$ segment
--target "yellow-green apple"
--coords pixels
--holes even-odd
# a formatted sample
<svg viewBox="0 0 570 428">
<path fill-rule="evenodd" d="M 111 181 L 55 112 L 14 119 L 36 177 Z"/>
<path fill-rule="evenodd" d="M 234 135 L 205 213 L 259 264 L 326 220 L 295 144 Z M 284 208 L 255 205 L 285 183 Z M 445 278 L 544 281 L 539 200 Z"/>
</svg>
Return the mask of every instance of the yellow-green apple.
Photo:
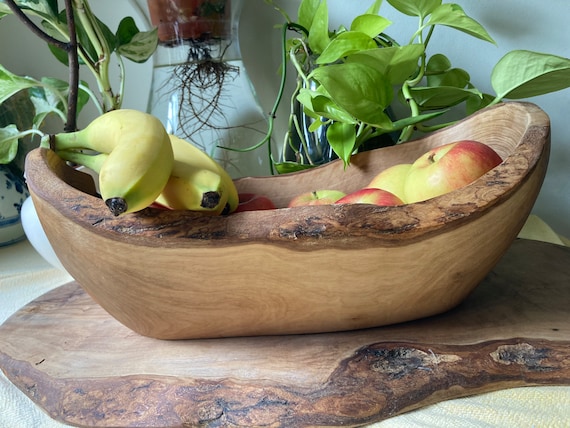
<svg viewBox="0 0 570 428">
<path fill-rule="evenodd" d="M 338 200 L 346 195 L 344 192 L 338 190 L 328 189 L 322 189 L 324 190 L 319 190 L 307 192 L 298 195 L 292 199 L 289 203 L 288 207 L 306 206 L 315 205 L 321 205 L 332 204 Z"/>
<path fill-rule="evenodd" d="M 403 163 L 394 165 L 382 171 L 376 175 L 368 185 L 369 188 L 377 188 L 385 190 L 395 195 L 403 201 L 406 201 L 404 190 L 405 183 L 407 176 L 412 164 L 408 163 Z"/>
<path fill-rule="evenodd" d="M 252 193 L 239 193 L 239 203 L 237 207 L 234 211 L 234 213 L 246 211 L 261 210 L 265 210 L 276 209 L 276 207 L 272 200 L 266 196 Z"/>
<path fill-rule="evenodd" d="M 449 192 L 462 187 L 472 182 L 502 162 L 501 157 L 489 146 L 477 141 L 469 140 L 462 140 L 443 145 L 430 150 L 418 158 L 412 165 L 407 175 L 404 191 L 406 203 L 411 203 L 426 200 Z"/>
<path fill-rule="evenodd" d="M 403 205 L 404 203 L 399 197 L 388 191 L 377 188 L 364 188 L 348 194 L 334 203 L 337 204 L 372 204 L 382 206 L 390 206 Z"/>
</svg>

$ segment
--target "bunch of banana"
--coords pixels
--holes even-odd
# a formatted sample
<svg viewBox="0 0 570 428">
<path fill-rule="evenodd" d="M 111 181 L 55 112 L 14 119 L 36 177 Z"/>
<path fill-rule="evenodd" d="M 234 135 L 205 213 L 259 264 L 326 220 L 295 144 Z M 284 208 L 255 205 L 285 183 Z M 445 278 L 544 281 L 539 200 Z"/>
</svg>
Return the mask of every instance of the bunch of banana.
<svg viewBox="0 0 570 428">
<path fill-rule="evenodd" d="M 184 140 L 168 134 L 158 119 L 151 115 L 133 110 L 122 109 L 106 113 L 93 121 L 82 131 L 51 136 L 50 145 L 61 158 L 88 167 L 99 174 L 99 184 L 101 195 L 114 216 L 140 210 L 156 202 L 169 208 L 198 211 L 210 214 L 223 214 L 232 212 L 238 205 L 238 194 L 232 179 L 220 165 L 205 153 Z"/>
<path fill-rule="evenodd" d="M 170 176 L 174 161 L 172 149 L 168 135 L 162 123 L 153 116 L 136 110 L 120 109 L 101 114 L 85 128 L 79 131 L 46 136 L 42 142 L 43 146 L 48 145 L 63 159 L 76 161 L 95 170 L 99 173 L 99 188 L 102 198 L 114 216 L 140 210 L 150 205 L 162 191 Z M 85 149 L 102 155 L 93 158 L 89 155 L 82 153 Z"/>
</svg>

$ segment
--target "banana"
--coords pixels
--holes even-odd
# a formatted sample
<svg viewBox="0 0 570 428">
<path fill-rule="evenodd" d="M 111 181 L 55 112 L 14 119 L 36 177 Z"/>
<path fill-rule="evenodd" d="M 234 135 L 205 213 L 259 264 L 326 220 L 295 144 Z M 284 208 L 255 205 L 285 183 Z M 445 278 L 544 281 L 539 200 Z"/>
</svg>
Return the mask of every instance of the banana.
<svg viewBox="0 0 570 428">
<path fill-rule="evenodd" d="M 225 198 L 227 205 L 224 206 L 221 212 L 223 214 L 228 214 L 234 211 L 237 207 L 239 203 L 239 197 L 237 189 L 231 177 L 224 168 L 204 151 L 187 141 L 174 135 L 169 134 L 175 160 L 172 175 L 181 176 L 186 176 L 185 170 L 190 169 L 205 169 L 219 174 L 222 180 L 223 198 Z M 159 199 L 157 202 L 170 206 L 167 200 L 163 202 Z M 192 209 L 193 204 L 187 204 L 185 209 Z M 188 176 L 187 180 L 191 182 L 192 178 Z M 178 198 L 183 199 L 182 193 Z M 185 205 L 176 205 L 180 207 Z"/>
<path fill-rule="evenodd" d="M 135 110 L 120 109 L 108 112 L 96 118 L 85 128 L 79 131 L 47 136 L 47 140 L 42 141 L 43 146 L 48 145 L 63 158 L 67 155 L 63 152 L 77 152 L 75 156 L 79 155 L 78 150 L 92 150 L 106 156 L 90 160 L 94 169 L 98 167 L 99 177 L 99 186 L 101 195 L 109 209 L 115 216 L 140 210 L 152 204 L 164 188 L 171 175 L 174 159 L 169 137 L 162 123 L 155 116 Z M 68 161 L 72 155 L 67 154 Z"/>
<path fill-rule="evenodd" d="M 170 177 L 160 195 L 156 198 L 156 202 L 171 209 L 190 210 L 212 215 L 228 214 L 235 210 L 239 202 L 238 192 L 233 181 L 229 175 L 217 162 L 195 146 L 188 142 L 173 135 L 169 135 L 174 155 L 174 161 Z M 63 150 L 57 153 L 64 159 L 83 165 L 98 173 L 110 155 L 104 154 L 90 154 L 69 150 Z"/>
<path fill-rule="evenodd" d="M 217 215 L 227 212 L 227 197 L 228 193 L 226 189 L 222 178 L 219 173 L 207 169 L 195 167 L 175 160 L 172 174 L 162 192 L 155 201 L 158 203 L 172 209 L 198 211 L 206 214 Z"/>
</svg>

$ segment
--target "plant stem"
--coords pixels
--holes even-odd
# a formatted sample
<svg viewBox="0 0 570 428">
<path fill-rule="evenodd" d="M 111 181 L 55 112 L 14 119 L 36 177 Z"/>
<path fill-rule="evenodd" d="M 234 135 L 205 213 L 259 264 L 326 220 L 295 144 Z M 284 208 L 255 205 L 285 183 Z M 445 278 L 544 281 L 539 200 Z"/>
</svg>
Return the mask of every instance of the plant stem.
<svg viewBox="0 0 570 428">
<path fill-rule="evenodd" d="M 268 143 L 268 153 L 271 169 L 271 173 L 274 174 L 273 158 L 270 140 L 272 136 L 277 112 L 279 106 L 283 96 L 285 88 L 287 75 L 286 70 L 286 61 L 287 57 L 286 42 L 286 35 L 288 30 L 293 29 L 300 29 L 301 31 L 308 32 L 302 26 L 294 24 L 288 24 L 283 26 L 282 31 L 282 44 L 281 57 L 283 66 L 280 84 L 276 100 L 269 115 L 268 124 L 268 130 L 264 138 L 253 146 L 243 150 L 244 151 L 254 150 L 260 147 L 264 144 Z M 305 74 L 301 72 L 300 66 L 294 57 L 293 52 L 290 52 L 290 57 L 300 75 L 302 75 L 305 81 L 308 82 Z"/>
<path fill-rule="evenodd" d="M 420 63 L 418 66 L 418 71 L 415 77 L 404 82 L 402 86 L 402 92 L 411 112 L 411 117 L 417 117 L 420 113 L 419 106 L 413 97 L 411 90 L 411 88 L 419 84 L 425 76 L 426 64 L 426 53 L 425 50 L 420 57 Z M 397 142 L 398 144 L 409 140 L 417 126 L 410 125 L 403 129 Z M 426 45 L 431 37 L 434 28 L 432 25 L 428 33 L 425 44 L 424 43 L 423 34 L 422 30 L 417 33 L 418 43 Z M 419 28 L 420 30 L 423 26 L 423 17 L 420 17 Z M 409 42 L 413 44 L 413 39 Z"/>
<path fill-rule="evenodd" d="M 95 65 L 97 69 L 95 76 L 101 93 L 104 98 L 103 103 L 103 107 L 104 111 L 112 110 L 120 107 L 120 97 L 116 99 L 109 82 L 109 73 L 110 49 L 99 25 L 89 6 L 88 2 L 84 0 L 73 0 L 78 17 L 83 26 L 85 31 L 97 54 L 98 60 Z"/>
<path fill-rule="evenodd" d="M 74 15 L 71 3 L 71 0 L 65 0 L 66 10 L 66 14 L 69 32 L 69 39 L 67 54 L 68 52 L 68 61 L 70 70 L 69 77 L 69 90 L 67 112 L 67 120 L 64 128 L 64 132 L 72 132 L 77 130 L 77 111 L 79 80 L 79 65 L 77 43 L 77 38 Z"/>
<path fill-rule="evenodd" d="M 65 43 L 50 36 L 42 30 L 32 21 L 28 17 L 18 6 L 14 0 L 5 0 L 12 12 L 36 35 L 46 42 L 67 52 L 70 71 L 69 74 L 69 91 L 67 107 L 67 118 L 64 130 L 67 132 L 76 130 L 77 101 L 78 95 L 79 71 L 79 65 L 77 49 L 77 44 L 75 24 L 73 10 L 71 4 L 71 0 L 65 0 L 66 10 L 66 16 L 68 24 L 69 36 L 69 41 Z"/>
</svg>

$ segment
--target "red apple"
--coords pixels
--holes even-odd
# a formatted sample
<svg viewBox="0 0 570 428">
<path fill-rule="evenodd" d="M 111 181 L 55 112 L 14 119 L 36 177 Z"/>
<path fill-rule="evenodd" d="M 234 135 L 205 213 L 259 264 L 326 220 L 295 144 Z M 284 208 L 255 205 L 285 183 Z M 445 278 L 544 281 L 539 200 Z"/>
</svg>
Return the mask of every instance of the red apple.
<svg viewBox="0 0 570 428">
<path fill-rule="evenodd" d="M 382 189 L 394 194 L 403 201 L 406 201 L 404 190 L 407 175 L 412 165 L 409 163 L 403 163 L 394 165 L 382 171 L 376 175 L 368 185 L 369 188 L 377 188 Z"/>
<path fill-rule="evenodd" d="M 372 204 L 382 206 L 390 206 L 403 205 L 404 203 L 400 198 L 392 193 L 382 189 L 376 188 L 364 188 L 349 194 L 335 202 L 337 204 L 354 204 L 358 203 L 363 204 Z"/>
<path fill-rule="evenodd" d="M 251 193 L 239 193 L 239 203 L 237 208 L 232 212 L 234 213 L 247 211 L 260 210 L 265 210 L 276 209 L 275 204 L 267 196 Z"/>
<path fill-rule="evenodd" d="M 337 190 L 333 190 L 325 189 L 326 190 L 321 190 L 306 192 L 299 195 L 293 198 L 289 203 L 288 207 L 319 205 L 333 204 L 338 200 L 346 195 L 345 193 Z"/>
<path fill-rule="evenodd" d="M 472 182 L 502 162 L 501 157 L 490 147 L 480 142 L 469 140 L 462 140 L 434 148 L 418 158 L 412 165 L 407 175 L 404 191 L 406 202 L 411 203 L 426 200 L 449 192 L 462 187 Z"/>
<path fill-rule="evenodd" d="M 171 210 L 173 209 L 165 205 L 159 203 L 155 201 L 148 207 L 152 208 L 164 210 Z"/>
</svg>

